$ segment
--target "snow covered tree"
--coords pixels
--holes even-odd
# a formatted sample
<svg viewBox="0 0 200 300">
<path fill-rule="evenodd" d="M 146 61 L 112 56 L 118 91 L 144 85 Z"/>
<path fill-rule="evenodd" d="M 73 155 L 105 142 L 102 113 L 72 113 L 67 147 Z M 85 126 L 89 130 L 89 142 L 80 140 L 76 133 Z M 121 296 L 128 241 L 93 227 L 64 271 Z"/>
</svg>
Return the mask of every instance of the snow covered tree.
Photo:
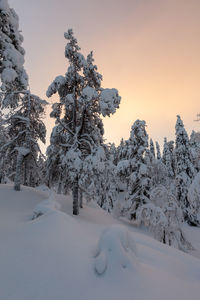
<svg viewBox="0 0 200 300">
<path fill-rule="evenodd" d="M 152 187 L 155 187 L 161 184 L 168 188 L 169 184 L 169 181 L 167 169 L 166 167 L 161 160 L 153 160 L 149 167 L 149 175 L 151 179 L 151 183 Z"/>
<path fill-rule="evenodd" d="M 192 223 L 195 225 L 200 226 L 200 171 L 195 177 L 190 186 L 188 190 L 188 199 L 189 205 L 188 210 L 188 214 Z"/>
<path fill-rule="evenodd" d="M 148 168 L 144 156 L 148 146 L 148 136 L 145 128 L 146 124 L 145 121 L 136 120 L 133 125 L 131 129 L 130 137 L 129 142 L 129 146 L 131 150 L 128 159 L 120 161 L 117 166 L 117 173 L 121 178 L 121 179 L 126 181 L 127 185 L 127 194 L 124 203 L 121 203 L 121 208 L 122 214 L 127 216 L 130 219 L 135 219 L 137 210 L 141 206 L 149 201 L 150 178 L 148 172 Z"/>
<path fill-rule="evenodd" d="M 50 144 L 47 148 L 47 153 L 46 151 L 47 159 L 45 165 L 46 176 L 45 177 L 45 181 L 48 187 L 52 187 L 57 190 L 58 193 L 64 193 L 66 194 L 68 190 L 68 185 L 69 177 L 67 171 L 66 173 L 66 169 L 64 173 L 64 168 L 63 159 L 65 154 L 64 147 L 66 140 L 66 134 L 63 130 L 63 127 L 59 124 L 53 128 L 50 139 Z M 65 177 L 65 182 L 63 182 L 63 181 Z"/>
<path fill-rule="evenodd" d="M 164 138 L 164 143 L 163 152 L 162 161 L 165 165 L 167 169 L 168 175 L 170 178 L 174 178 L 175 174 L 174 173 L 174 148 L 173 146 L 174 142 L 172 141 L 167 142 L 167 140 L 168 139 Z"/>
<path fill-rule="evenodd" d="M 19 22 L 18 17 L 14 10 L 9 7 L 7 0 L 0 0 L 0 61 L 1 87 L 1 100 L 0 107 L 7 114 L 5 117 L 5 124 L 9 138 L 8 142 L 3 145 L 1 149 L 5 154 L 4 159 L 10 160 L 11 169 L 15 169 L 15 183 L 14 188 L 19 191 L 21 182 L 28 185 L 35 185 L 36 173 L 38 177 L 37 164 L 37 159 L 39 151 L 38 139 L 45 143 L 45 138 L 46 130 L 41 118 L 44 112 L 44 107 L 47 102 L 32 94 L 28 89 L 28 77 L 24 68 L 24 56 L 25 52 L 21 45 L 23 41 L 23 38 L 19 31 Z M 22 173 L 24 174 L 23 179 L 22 178 Z"/>
<path fill-rule="evenodd" d="M 146 151 L 145 158 L 146 158 L 146 162 L 148 166 L 149 172 L 148 172 L 151 179 L 151 183 L 152 187 L 155 187 L 161 184 L 165 186 L 169 185 L 168 184 L 168 174 L 167 169 L 163 162 L 162 162 L 160 150 L 160 147 L 157 141 L 156 143 L 156 159 L 154 158 L 153 160 L 152 157 L 153 157 L 150 151 Z"/>
<path fill-rule="evenodd" d="M 192 160 L 190 148 L 188 136 L 181 119 L 180 116 L 177 116 L 177 120 L 175 128 L 176 130 L 176 144 L 175 149 L 176 171 L 176 196 L 178 201 L 180 205 L 183 210 L 185 219 L 189 224 L 191 224 L 195 225 L 193 218 L 191 218 L 189 213 L 190 209 L 190 204 L 187 197 L 188 193 L 188 189 L 194 177 L 196 172 L 194 167 L 192 163 Z"/>
<path fill-rule="evenodd" d="M 102 145 L 96 149 L 97 151 L 91 155 L 88 155 L 84 161 L 83 167 L 81 171 L 79 179 L 79 183 L 80 189 L 82 189 L 87 198 L 91 199 L 95 199 L 98 205 L 110 213 L 112 211 L 115 201 L 117 197 L 117 178 L 115 175 L 115 170 L 116 166 L 113 163 L 113 158 L 110 151 L 110 145 Z"/>
<path fill-rule="evenodd" d="M 22 181 L 26 185 L 35 186 L 35 181 L 36 177 L 40 176 L 39 169 L 37 165 L 38 154 L 41 152 L 39 146 L 38 141 L 45 143 L 46 129 L 44 124 L 41 119 L 44 113 L 44 108 L 47 102 L 34 95 L 31 94 L 27 91 L 24 95 L 20 95 L 18 106 L 13 110 L 9 114 L 5 122 L 7 127 L 7 130 L 9 138 L 8 142 L 3 145 L 1 149 L 6 153 L 7 159 L 12 157 L 13 168 L 15 168 L 15 182 L 14 186 L 15 190 L 20 190 L 20 185 Z M 6 106 L 2 106 L 2 108 L 10 108 L 10 104 Z"/>
<path fill-rule="evenodd" d="M 167 244 L 183 251 L 185 251 L 193 249 L 191 244 L 187 240 L 183 231 L 181 227 L 182 219 L 182 212 L 177 203 L 174 195 L 163 186 L 161 184 L 155 188 L 151 190 L 150 197 L 151 202 L 140 207 L 137 212 L 137 225 L 144 224 L 153 234 L 156 239 L 165 244 Z"/>
<path fill-rule="evenodd" d="M 156 156 L 157 160 L 160 160 L 161 158 L 160 146 L 158 142 L 156 140 Z"/>
<path fill-rule="evenodd" d="M 154 144 L 152 139 L 150 139 L 150 153 L 152 157 L 152 159 L 155 159 L 155 149 Z"/>
<path fill-rule="evenodd" d="M 84 190 L 87 189 L 87 193 L 89 193 L 91 198 L 95 199 L 99 206 L 106 210 L 106 211 L 111 212 L 113 208 L 115 202 L 117 198 L 118 192 L 117 188 L 118 186 L 118 177 L 115 176 L 115 171 L 116 167 L 113 162 L 114 158 L 111 151 L 110 145 L 103 145 L 103 147 L 99 147 L 97 151 L 94 155 L 89 155 L 86 159 L 84 163 L 84 170 L 82 171 L 81 178 L 84 182 L 85 178 L 87 180 L 87 184 L 82 183 Z"/>
<path fill-rule="evenodd" d="M 69 66 L 65 76 L 58 76 L 49 87 L 47 91 L 47 98 L 58 92 L 60 98 L 60 102 L 53 105 L 53 110 L 50 116 L 56 119 L 57 130 L 54 131 L 54 139 L 57 140 L 60 155 L 57 159 L 64 169 L 64 173 L 69 175 L 70 181 L 70 187 L 73 192 L 73 214 L 77 215 L 79 212 L 79 202 L 78 198 L 79 182 L 80 173 L 85 159 L 89 156 L 96 152 L 98 147 L 103 143 L 103 135 L 104 131 L 101 116 L 109 116 L 114 113 L 119 106 L 120 98 L 116 89 L 105 89 L 101 88 L 101 83 L 102 77 L 97 71 L 97 66 L 93 64 L 93 54 L 91 51 L 86 60 L 80 52 L 80 48 L 77 43 L 77 39 L 73 36 L 73 32 L 70 28 L 64 35 L 68 42 L 65 49 L 65 56 L 69 62 Z M 50 161 L 48 165 L 52 165 Z M 48 155 L 48 160 L 51 158 Z M 59 137 L 57 134 L 59 131 Z"/>
<path fill-rule="evenodd" d="M 0 148 L 4 153 L 4 160 L 9 160 L 10 169 L 15 169 L 15 189 L 20 191 L 20 183 L 22 182 L 29 185 L 34 185 L 37 156 L 39 149 L 38 140 L 45 141 L 46 128 L 40 119 L 44 111 L 44 105 L 47 103 L 36 96 L 31 94 L 28 89 L 28 77 L 24 68 L 24 56 L 25 52 L 21 45 L 23 41 L 23 38 L 19 30 L 19 22 L 18 17 L 14 10 L 9 7 L 7 0 L 0 0 L 0 63 L 1 85 L 1 101 L 0 105 L 2 110 L 7 114 L 5 117 L 5 124 L 9 138 L 9 140 Z M 24 173 L 24 179 L 22 179 L 22 173 Z"/>
<path fill-rule="evenodd" d="M 125 140 L 122 138 L 120 142 L 120 144 L 117 148 L 116 151 L 115 162 L 116 166 L 120 161 L 125 160 L 131 157 L 131 148 L 129 140 Z"/>
<path fill-rule="evenodd" d="M 192 162 L 194 166 L 198 173 L 200 170 L 200 132 L 198 132 L 192 131 L 189 142 L 190 144 L 190 148 L 191 152 Z"/>
<path fill-rule="evenodd" d="M 28 83 L 28 77 L 25 70 L 23 66 L 24 62 L 24 56 L 25 52 L 21 45 L 23 41 L 23 38 L 19 30 L 19 22 L 18 17 L 14 9 L 10 8 L 7 0 L 0 0 L 0 64 L 1 86 L 1 90 L 5 93 L 4 98 L 4 102 L 9 102 L 11 107 L 15 107 L 19 99 L 18 91 L 26 90 Z"/>
</svg>

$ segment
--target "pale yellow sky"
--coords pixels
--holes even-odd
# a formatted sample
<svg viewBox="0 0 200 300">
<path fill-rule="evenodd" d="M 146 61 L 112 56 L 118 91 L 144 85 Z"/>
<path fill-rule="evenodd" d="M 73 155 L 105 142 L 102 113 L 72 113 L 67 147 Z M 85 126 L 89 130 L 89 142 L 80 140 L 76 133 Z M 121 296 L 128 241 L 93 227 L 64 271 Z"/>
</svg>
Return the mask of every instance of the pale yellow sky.
<svg viewBox="0 0 200 300">
<path fill-rule="evenodd" d="M 57 75 L 63 75 L 67 69 L 67 62 L 64 57 L 64 48 L 66 42 L 63 37 L 64 31 L 72 27 L 82 49 L 83 54 L 87 54 L 90 50 L 94 50 L 94 58 L 99 70 L 103 76 L 103 87 L 117 88 L 122 98 L 121 105 L 117 113 L 104 121 L 106 137 L 108 142 L 119 142 L 121 137 L 128 138 L 131 126 L 136 119 L 144 119 L 147 123 L 147 131 L 152 138 L 162 143 L 164 137 L 174 138 L 174 128 L 177 114 L 181 115 L 189 135 L 192 129 L 200 130 L 200 123 L 193 121 L 200 110 L 200 97 L 199 93 L 200 83 L 200 0 L 194 0 L 105 0 L 99 1 L 93 0 L 79 0 L 73 1 L 57 0 L 10 0 L 10 5 L 14 7 L 20 18 L 20 27 L 24 36 L 24 47 L 26 51 L 26 68 L 29 74 L 32 91 L 40 96 L 45 98 L 45 93 L 48 86 Z M 53 121 L 47 120 L 48 134 L 50 134 Z"/>
</svg>

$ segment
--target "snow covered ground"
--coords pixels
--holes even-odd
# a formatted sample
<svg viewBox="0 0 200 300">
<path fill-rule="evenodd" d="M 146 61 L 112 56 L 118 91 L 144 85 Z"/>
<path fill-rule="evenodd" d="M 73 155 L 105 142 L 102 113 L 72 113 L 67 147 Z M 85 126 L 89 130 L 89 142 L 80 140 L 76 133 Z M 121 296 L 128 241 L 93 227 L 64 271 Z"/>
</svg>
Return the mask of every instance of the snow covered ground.
<svg viewBox="0 0 200 300">
<path fill-rule="evenodd" d="M 120 223 L 98 207 L 92 202 L 81 210 L 80 216 L 72 216 L 72 205 L 70 197 L 56 196 L 56 203 L 53 195 L 34 189 L 23 187 L 21 192 L 15 192 L 10 185 L 0 185 L 0 300 L 7 300 L 126 300 L 182 300 L 186 299 L 194 300 L 199 299 L 200 291 L 200 259 L 157 242 L 139 229 Z M 200 229 L 185 226 L 186 233 L 196 248 L 193 254 L 200 257 Z M 43 215 L 32 220 L 33 215 L 44 213 Z"/>
</svg>

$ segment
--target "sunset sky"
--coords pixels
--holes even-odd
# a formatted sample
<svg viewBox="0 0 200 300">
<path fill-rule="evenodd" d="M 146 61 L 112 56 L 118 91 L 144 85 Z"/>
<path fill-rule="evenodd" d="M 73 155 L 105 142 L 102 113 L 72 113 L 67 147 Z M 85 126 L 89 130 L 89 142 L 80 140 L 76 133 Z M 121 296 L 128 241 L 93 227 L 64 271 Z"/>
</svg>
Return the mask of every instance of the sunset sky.
<svg viewBox="0 0 200 300">
<path fill-rule="evenodd" d="M 76 37 L 83 52 L 86 56 L 92 49 L 99 72 L 103 75 L 103 87 L 110 88 L 117 88 L 122 98 L 120 109 L 112 117 L 104 119 L 105 129 L 105 136 L 108 142 L 114 142 L 119 143 L 121 137 L 128 138 L 131 126 L 136 119 L 144 119 L 147 123 L 147 130 L 150 137 L 162 143 L 165 136 L 169 139 L 174 139 L 174 128 L 177 114 L 180 114 L 187 130 L 190 135 L 192 129 L 200 131 L 200 122 L 194 122 L 196 115 L 200 110 L 200 0 L 195 0 L 62 0 L 9 0 L 10 6 L 14 8 L 20 19 L 20 28 L 24 37 L 23 46 L 26 50 L 25 67 L 29 75 L 31 91 L 44 98 L 48 86 L 57 75 L 64 75 L 67 70 L 67 61 L 64 56 L 64 49 L 66 42 L 63 35 L 68 28 L 73 28 Z M 47 124 L 49 136 L 54 121 L 48 118 Z"/>
</svg>

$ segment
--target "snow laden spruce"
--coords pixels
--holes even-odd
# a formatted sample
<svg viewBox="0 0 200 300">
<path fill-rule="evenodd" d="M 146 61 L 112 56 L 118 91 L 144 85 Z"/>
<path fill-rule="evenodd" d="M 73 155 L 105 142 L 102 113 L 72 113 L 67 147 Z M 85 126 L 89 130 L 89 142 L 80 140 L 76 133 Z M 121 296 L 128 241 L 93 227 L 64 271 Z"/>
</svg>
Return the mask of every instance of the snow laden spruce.
<svg viewBox="0 0 200 300">
<path fill-rule="evenodd" d="M 31 93 L 28 86 L 28 77 L 24 68 L 24 56 L 25 52 L 21 45 L 23 40 L 19 30 L 19 26 L 18 17 L 14 10 L 9 7 L 6 0 L 1 0 L 0 5 L 0 41 L 1 45 L 0 50 L 1 95 L 0 107 L 4 114 L 2 119 L 4 130 L 6 133 L 7 139 L 1 147 L 1 158 L 2 173 L 1 178 L 8 177 L 15 182 L 14 186 L 16 190 L 20 190 L 21 181 L 24 185 L 34 186 L 40 182 L 40 170 L 37 162 L 39 157 L 40 149 L 38 141 L 45 142 L 46 130 L 45 126 L 41 119 L 44 114 L 44 108 L 47 102 L 32 94 Z"/>
<path fill-rule="evenodd" d="M 187 197 L 189 187 L 196 174 L 196 170 L 192 163 L 192 158 L 190 148 L 189 139 L 180 116 L 177 116 L 176 131 L 176 145 L 175 150 L 176 170 L 176 174 L 175 178 L 176 186 L 176 195 L 178 202 L 179 200 L 180 205 L 183 210 L 185 220 L 189 223 L 198 224 L 198 220 L 197 220 L 195 215 L 191 215 L 190 204 Z"/>
<path fill-rule="evenodd" d="M 80 48 L 71 28 L 65 33 L 65 37 L 68 41 L 65 50 L 65 56 L 69 62 L 69 66 L 65 76 L 58 76 L 49 87 L 47 91 L 47 97 L 51 97 L 53 94 L 58 93 L 60 99 L 60 103 L 54 103 L 52 107 L 51 117 L 56 118 L 56 127 L 53 129 L 50 141 L 50 145 L 47 150 L 47 180 L 50 187 L 56 184 L 58 179 L 61 190 L 71 189 L 73 194 L 73 212 L 76 216 L 79 212 L 79 195 L 81 196 L 82 191 L 87 189 L 87 185 L 93 182 L 88 182 L 88 168 L 85 167 L 85 163 L 91 164 L 94 160 L 99 158 L 99 149 L 104 152 L 103 139 L 103 135 L 104 131 L 101 116 L 109 116 L 114 113 L 119 106 L 120 102 L 120 98 L 116 89 L 104 89 L 101 87 L 102 75 L 97 72 L 97 67 L 94 63 L 93 55 L 92 51 L 86 58 L 80 53 Z M 83 176 L 87 176 L 87 180 L 82 179 Z M 90 181 L 92 180 L 92 174 L 90 174 Z M 82 185 L 85 180 L 86 186 Z M 83 173 L 87 169 L 87 174 Z M 55 174 L 61 174 L 56 177 Z M 82 186 L 79 185 L 81 180 Z"/>
<path fill-rule="evenodd" d="M 177 170 L 173 142 L 165 140 L 163 156 L 161 160 L 160 150 L 157 144 L 157 160 L 152 139 L 150 142 L 150 148 L 148 148 L 148 136 L 145 128 L 146 126 L 144 121 L 137 120 L 132 127 L 129 140 L 121 142 L 116 152 L 116 174 L 118 178 L 117 185 L 122 187 L 122 191 L 118 194 L 118 200 L 114 202 L 114 207 L 113 214 L 119 218 L 124 217 L 130 220 L 131 223 L 138 226 L 142 225 L 148 228 L 156 239 L 166 244 L 171 245 L 181 250 L 186 251 L 193 249 L 191 244 L 187 239 L 183 231 L 182 227 L 184 216 L 183 211 L 176 196 L 175 181 L 174 170 Z M 188 205 L 186 209 L 190 214 L 194 216 L 194 211 L 198 211 L 197 205 L 193 204 L 196 209 L 191 210 L 192 204 Z M 191 196 L 191 204 L 195 198 Z"/>
<path fill-rule="evenodd" d="M 23 67 L 24 63 L 24 56 L 25 52 L 21 45 L 23 41 L 23 37 L 19 30 L 19 20 L 17 15 L 14 9 L 10 8 L 8 4 L 7 0 L 0 0 L 0 45 L 1 43 L 0 52 L 0 60 L 1 86 L 1 90 L 5 92 L 26 90 L 28 83 L 28 77 Z M 14 103 L 16 97 L 13 95 L 8 95 L 9 99 L 11 96 Z M 9 103 L 11 100 L 8 99 Z M 5 101 L 7 100 L 5 97 Z"/>
<path fill-rule="evenodd" d="M 150 182 L 150 178 L 148 174 L 148 170 L 147 165 L 145 162 L 144 153 L 148 146 L 148 136 L 146 132 L 145 126 L 145 121 L 137 120 L 133 125 L 131 131 L 129 141 L 128 140 L 127 159 L 122 160 L 118 163 L 116 171 L 122 182 L 125 183 L 127 191 L 122 210 L 122 215 L 126 215 L 130 219 L 136 219 L 136 212 L 139 206 L 148 202 L 149 196 Z"/>
</svg>

